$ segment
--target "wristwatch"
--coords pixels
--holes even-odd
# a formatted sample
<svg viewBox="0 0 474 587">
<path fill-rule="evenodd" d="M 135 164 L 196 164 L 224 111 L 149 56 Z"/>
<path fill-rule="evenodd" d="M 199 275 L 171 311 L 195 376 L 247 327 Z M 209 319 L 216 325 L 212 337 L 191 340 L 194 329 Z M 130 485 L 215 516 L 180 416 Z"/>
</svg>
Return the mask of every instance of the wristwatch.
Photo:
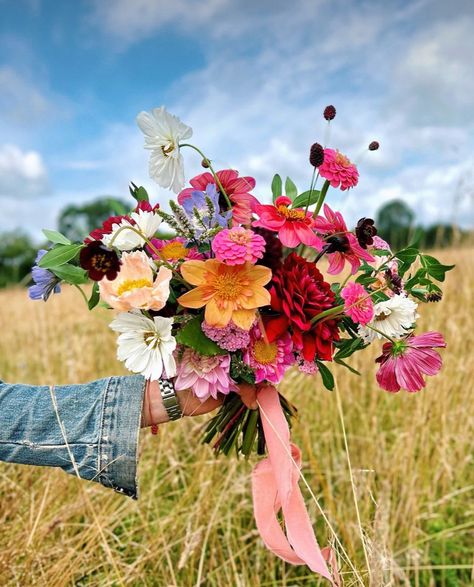
<svg viewBox="0 0 474 587">
<path fill-rule="evenodd" d="M 160 383 L 160 391 L 164 406 L 170 420 L 177 420 L 183 416 L 174 387 L 170 380 L 165 379 L 161 379 L 159 383 Z"/>
</svg>

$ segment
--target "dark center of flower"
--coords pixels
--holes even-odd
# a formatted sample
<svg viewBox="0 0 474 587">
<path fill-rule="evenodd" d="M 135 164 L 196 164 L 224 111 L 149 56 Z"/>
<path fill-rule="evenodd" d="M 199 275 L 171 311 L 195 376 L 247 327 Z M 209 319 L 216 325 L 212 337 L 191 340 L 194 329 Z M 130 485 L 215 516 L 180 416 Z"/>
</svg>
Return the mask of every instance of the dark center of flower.
<svg viewBox="0 0 474 587">
<path fill-rule="evenodd" d="M 331 236 L 326 239 L 327 244 L 326 253 L 343 252 L 347 252 L 350 250 L 350 246 L 348 238 L 342 234 L 340 235 L 335 235 Z"/>
<path fill-rule="evenodd" d="M 103 273 L 107 273 L 113 266 L 113 262 L 110 256 L 104 253 L 97 253 L 91 257 L 91 264 L 92 268 L 98 271 Z"/>
</svg>

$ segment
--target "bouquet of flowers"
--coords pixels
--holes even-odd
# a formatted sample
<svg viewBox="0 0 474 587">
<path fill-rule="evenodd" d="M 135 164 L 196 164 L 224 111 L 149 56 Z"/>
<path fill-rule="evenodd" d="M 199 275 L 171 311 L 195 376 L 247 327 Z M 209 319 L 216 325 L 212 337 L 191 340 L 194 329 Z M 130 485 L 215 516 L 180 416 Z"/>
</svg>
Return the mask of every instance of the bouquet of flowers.
<svg viewBox="0 0 474 587">
<path fill-rule="evenodd" d="M 145 148 L 150 150 L 150 175 L 161 186 L 179 194 L 169 204 L 168 212 L 150 202 L 146 190 L 131 183 L 130 191 L 138 205 L 127 215 L 110 217 L 79 244 L 54 231 L 44 230 L 53 247 L 39 252 L 29 296 L 45 300 L 65 282 L 81 289 L 90 310 L 99 303 L 118 312 L 109 326 L 118 334 L 118 357 L 132 373 L 141 373 L 146 379 L 175 378 L 175 389 L 191 389 L 200 400 L 225 395 L 221 410 L 209 422 L 203 438 L 221 453 L 264 454 L 276 438 L 268 439 L 279 425 L 290 424 L 296 409 L 274 389 L 289 369 L 296 368 L 333 389 L 332 367 L 340 366 L 359 374 L 345 361 L 371 344 L 383 342 L 376 382 L 386 391 L 420 391 L 425 385 L 425 377 L 437 374 L 442 364 L 437 348 L 446 346 L 441 333 L 414 334 L 419 303 L 439 301 L 445 273 L 452 268 L 419 251 L 416 243 L 396 252 L 378 235 L 373 219 L 362 217 L 351 231 L 342 215 L 327 203 L 330 188 L 344 190 L 357 187 L 359 170 L 341 151 L 314 143 L 308 155 L 312 177 L 308 190 L 299 193 L 292 180 L 275 175 L 271 184 L 272 199 L 262 201 L 254 194 L 255 180 L 230 169 L 215 172 L 211 160 L 189 141 L 193 130 L 161 107 L 138 115 L 137 122 L 145 137 Z M 186 147 L 198 153 L 205 171 L 185 186 L 182 151 Z M 329 105 L 323 112 L 328 126 L 336 115 L 335 108 Z M 87 298 L 80 285 L 93 280 L 92 294 Z M 369 145 L 369 152 L 380 148 L 376 140 Z M 294 550 L 298 539 L 289 538 Z"/>
</svg>

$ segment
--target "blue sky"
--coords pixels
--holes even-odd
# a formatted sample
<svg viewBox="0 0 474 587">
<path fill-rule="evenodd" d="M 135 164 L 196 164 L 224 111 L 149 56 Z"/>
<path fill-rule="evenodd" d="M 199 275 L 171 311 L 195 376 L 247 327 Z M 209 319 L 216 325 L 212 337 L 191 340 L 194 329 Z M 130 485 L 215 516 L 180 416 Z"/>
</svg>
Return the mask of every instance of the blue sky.
<svg viewBox="0 0 474 587">
<path fill-rule="evenodd" d="M 341 0 L 250 1 L 246 0 L 101 0 L 0 0 L 0 231 L 21 228 L 39 238 L 41 226 L 54 227 L 58 211 L 67 203 L 80 203 L 105 194 L 126 197 L 128 180 L 147 185 L 155 201 L 166 202 L 170 195 L 148 179 L 143 139 L 135 123 L 136 113 L 164 104 L 195 130 L 193 139 L 220 168 L 233 167 L 257 179 L 256 195 L 265 200 L 273 172 L 291 176 L 302 191 L 308 187 L 311 171 L 306 159 L 310 143 L 324 140 L 323 107 L 332 102 L 338 109 L 329 143 L 359 162 L 360 186 L 348 194 L 332 191 L 329 200 L 352 220 L 374 214 L 379 205 L 393 198 L 404 198 L 417 212 L 421 222 L 458 221 L 464 226 L 473 225 L 474 161 L 474 35 L 474 5 L 468 0 L 359 1 Z M 187 178 L 199 172 L 199 161 L 190 153 L 185 154 Z M 380 151 L 363 155 L 364 148 L 373 138 L 381 142 Z"/>
</svg>

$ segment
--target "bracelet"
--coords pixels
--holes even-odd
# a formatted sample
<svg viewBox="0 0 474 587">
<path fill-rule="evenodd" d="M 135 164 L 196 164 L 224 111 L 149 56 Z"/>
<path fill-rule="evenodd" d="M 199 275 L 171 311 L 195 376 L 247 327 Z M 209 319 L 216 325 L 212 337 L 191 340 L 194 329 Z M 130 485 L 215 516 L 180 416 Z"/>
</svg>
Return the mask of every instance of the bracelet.
<svg viewBox="0 0 474 587">
<path fill-rule="evenodd" d="M 160 391 L 164 406 L 170 420 L 177 420 L 183 416 L 173 384 L 168 380 L 160 380 Z"/>
</svg>

